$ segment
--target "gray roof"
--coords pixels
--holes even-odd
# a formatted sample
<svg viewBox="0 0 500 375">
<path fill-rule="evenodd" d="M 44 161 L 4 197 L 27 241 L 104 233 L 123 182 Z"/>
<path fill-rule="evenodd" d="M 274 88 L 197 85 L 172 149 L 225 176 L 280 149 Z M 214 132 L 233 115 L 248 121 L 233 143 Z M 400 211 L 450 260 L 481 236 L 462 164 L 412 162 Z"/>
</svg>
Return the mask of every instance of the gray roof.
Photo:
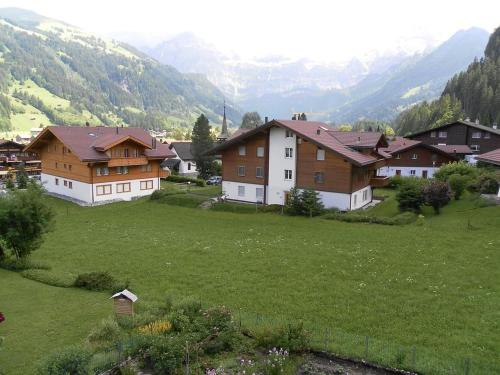
<svg viewBox="0 0 500 375">
<path fill-rule="evenodd" d="M 439 127 L 432 128 L 421 131 L 407 136 L 409 138 L 413 137 L 414 136 L 426 133 L 426 132 L 438 130 L 455 124 L 460 124 L 464 125 L 480 130 L 489 132 L 498 135 L 500 135 L 500 131 L 499 129 L 495 129 L 491 127 L 479 124 L 474 122 L 463 120 L 459 120 L 454 122 L 439 126 Z"/>
<path fill-rule="evenodd" d="M 123 291 L 116 293 L 111 297 L 110 298 L 124 297 L 132 301 L 133 302 L 137 301 L 138 297 L 135 294 L 131 292 L 126 289 L 123 290 Z"/>
<path fill-rule="evenodd" d="M 173 148 L 179 157 L 179 158 L 183 160 L 183 161 L 194 160 L 194 157 L 191 150 L 191 142 L 189 141 L 185 141 L 181 142 L 172 142 L 169 147 L 171 149 Z"/>
</svg>

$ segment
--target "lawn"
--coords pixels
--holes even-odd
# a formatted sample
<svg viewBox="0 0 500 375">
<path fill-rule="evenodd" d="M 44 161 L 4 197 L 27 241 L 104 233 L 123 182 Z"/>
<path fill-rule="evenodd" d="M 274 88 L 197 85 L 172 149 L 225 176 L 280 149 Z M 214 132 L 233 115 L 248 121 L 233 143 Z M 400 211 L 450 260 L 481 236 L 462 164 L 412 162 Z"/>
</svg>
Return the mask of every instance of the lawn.
<svg viewBox="0 0 500 375">
<path fill-rule="evenodd" d="M 33 258 L 50 264 L 55 272 L 82 272 L 106 270 L 121 279 L 129 279 L 133 290 L 143 302 L 163 298 L 167 292 L 177 296 L 192 295 L 208 304 L 224 304 L 231 307 L 246 321 L 303 320 L 308 327 L 314 327 L 317 341 L 333 350 L 363 357 L 366 335 L 370 344 L 368 358 L 409 366 L 413 360 L 406 350 L 415 346 L 415 366 L 426 373 L 464 373 L 464 361 L 470 357 L 471 374 L 500 373 L 500 337 L 498 333 L 500 318 L 500 230 L 500 207 L 479 207 L 470 197 L 445 208 L 440 216 L 429 215 L 423 223 L 404 226 L 359 224 L 269 214 L 239 214 L 187 208 L 153 202 L 146 199 L 91 208 L 84 208 L 53 198 L 47 198 L 57 212 L 57 225 Z M 0 361 L 14 374 L 26 373 L 26 367 L 16 366 L 21 360 L 29 363 L 64 343 L 78 340 L 96 319 L 109 313 L 109 305 L 105 295 L 46 286 L 23 279 L 5 271 L 2 276 L 0 300 L 13 301 L 12 305 L 0 306 L 10 317 L 12 326 L 23 328 L 23 337 L 17 337 L 12 328 L 0 326 L 0 334 L 6 337 L 5 349 L 0 354 Z M 53 327 L 60 327 L 56 343 L 52 336 L 40 335 L 37 314 L 53 314 Z M 10 344 L 14 340 L 24 343 L 25 350 Z M 67 320 L 82 322 L 77 330 Z M 15 312 L 20 310 L 27 314 L 17 319 Z M 55 308 L 54 299 L 63 300 Z"/>
</svg>

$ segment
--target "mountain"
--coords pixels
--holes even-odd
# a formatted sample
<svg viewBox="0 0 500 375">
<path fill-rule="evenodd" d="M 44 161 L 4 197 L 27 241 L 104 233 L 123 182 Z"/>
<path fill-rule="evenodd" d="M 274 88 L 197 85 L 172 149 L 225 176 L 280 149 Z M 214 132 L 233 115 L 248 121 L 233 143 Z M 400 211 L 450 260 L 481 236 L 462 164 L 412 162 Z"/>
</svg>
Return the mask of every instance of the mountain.
<svg viewBox="0 0 500 375">
<path fill-rule="evenodd" d="M 458 32 L 439 46 L 433 47 L 420 39 L 418 48 L 399 48 L 390 53 L 374 54 L 369 57 L 355 58 L 344 64 L 322 64 L 305 59 L 291 60 L 277 56 L 265 59 L 247 61 L 234 56 L 228 56 L 192 34 L 182 34 L 161 43 L 154 47 L 141 49 L 146 53 L 164 63 L 172 65 L 183 72 L 194 72 L 203 74 L 237 104 L 246 110 L 254 110 L 271 117 L 289 117 L 293 111 L 309 111 L 314 119 L 336 122 L 352 122 L 362 118 L 382 120 L 392 120 L 404 109 L 421 101 L 438 97 L 449 78 L 464 68 L 476 56 L 481 56 L 489 35 L 485 30 L 474 28 Z"/>
<path fill-rule="evenodd" d="M 132 47 L 112 40 L 104 39 L 62 22 L 41 16 L 33 12 L 15 8 L 0 8 L 0 125 L 5 130 L 15 129 L 22 130 L 49 124 L 79 124 L 86 123 L 112 125 L 122 124 L 152 128 L 168 128 L 183 127 L 189 129 L 198 115 L 203 112 L 213 122 L 220 124 L 222 119 L 224 94 L 202 75 L 181 73 L 173 67 L 160 63 Z M 237 107 L 229 103 L 226 112 L 230 121 L 238 124 L 242 115 Z"/>
</svg>

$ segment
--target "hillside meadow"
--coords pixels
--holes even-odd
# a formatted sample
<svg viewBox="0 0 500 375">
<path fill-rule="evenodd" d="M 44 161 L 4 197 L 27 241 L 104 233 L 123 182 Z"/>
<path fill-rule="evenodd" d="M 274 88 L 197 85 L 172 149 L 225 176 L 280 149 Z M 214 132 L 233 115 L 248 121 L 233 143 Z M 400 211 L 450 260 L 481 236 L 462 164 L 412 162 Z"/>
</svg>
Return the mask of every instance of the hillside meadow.
<svg viewBox="0 0 500 375">
<path fill-rule="evenodd" d="M 500 371 L 500 337 L 498 333 L 500 318 L 500 207 L 481 207 L 471 196 L 446 207 L 440 216 L 430 215 L 414 224 L 403 226 L 360 224 L 258 213 L 241 214 L 188 208 L 154 202 L 146 199 L 91 208 L 84 208 L 54 198 L 46 197 L 57 213 L 55 230 L 48 235 L 42 247 L 33 254 L 33 260 L 49 263 L 54 273 L 60 275 L 94 271 L 108 271 L 121 280 L 128 279 L 132 289 L 139 297 L 138 305 L 164 299 L 167 294 L 180 298 L 187 296 L 198 298 L 205 304 L 223 304 L 232 308 L 236 317 L 246 324 L 271 324 L 275 321 L 302 320 L 313 332 L 316 346 L 347 355 L 364 358 L 366 340 L 369 344 L 368 360 L 409 368 L 413 366 L 425 373 L 446 374 L 463 373 L 469 365 L 471 374 L 492 374 Z M 7 375 L 31 373 L 35 364 L 44 354 L 71 343 L 81 342 L 95 323 L 113 312 L 108 294 L 88 292 L 72 288 L 56 288 L 22 278 L 19 274 L 1 270 L 0 302 L 7 319 L 0 327 L 0 335 L 5 337 L 4 347 L 0 352 L 0 367 Z"/>
</svg>

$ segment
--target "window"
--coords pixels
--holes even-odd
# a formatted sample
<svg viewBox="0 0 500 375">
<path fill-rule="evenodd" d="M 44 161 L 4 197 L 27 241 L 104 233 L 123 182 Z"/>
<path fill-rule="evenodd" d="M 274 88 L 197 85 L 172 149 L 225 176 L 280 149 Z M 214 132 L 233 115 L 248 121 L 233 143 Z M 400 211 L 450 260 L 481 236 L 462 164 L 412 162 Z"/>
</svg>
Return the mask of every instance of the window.
<svg viewBox="0 0 500 375">
<path fill-rule="evenodd" d="M 109 171 L 108 167 L 100 167 L 96 168 L 96 175 L 99 176 L 104 176 L 109 175 Z"/>
<path fill-rule="evenodd" d="M 96 186 L 96 195 L 107 195 L 111 194 L 112 190 L 112 189 L 111 185 L 100 185 Z"/>
<path fill-rule="evenodd" d="M 69 189 L 72 189 L 72 181 L 69 181 L 68 184 Z"/>
<path fill-rule="evenodd" d="M 257 201 L 262 201 L 264 197 L 264 188 L 256 188 L 256 195 Z"/>
<path fill-rule="evenodd" d="M 238 148 L 238 154 L 241 156 L 245 156 L 246 154 L 246 146 L 244 145 L 240 145 Z"/>
<path fill-rule="evenodd" d="M 256 167 L 256 177 L 259 178 L 263 178 L 264 176 L 264 168 L 262 167 Z"/>
<path fill-rule="evenodd" d="M 58 186 L 59 184 L 59 179 L 57 178 L 55 178 L 55 185 Z"/>
<path fill-rule="evenodd" d="M 397 153 L 399 154 L 396 154 L 396 159 L 401 159 L 401 154 Z"/>
<path fill-rule="evenodd" d="M 414 153 L 414 155 L 413 153 L 411 159 L 416 160 L 418 158 L 418 154 Z"/>
<path fill-rule="evenodd" d="M 354 207 L 357 203 L 357 194 L 354 194 L 353 198 L 355 199 L 353 201 Z"/>
<path fill-rule="evenodd" d="M 363 201 L 366 201 L 368 198 L 368 190 L 364 190 L 363 193 Z"/>
<path fill-rule="evenodd" d="M 410 174 L 411 176 L 415 176 L 416 174 L 416 170 L 410 170 Z"/>
<path fill-rule="evenodd" d="M 325 150 L 320 148 L 318 148 L 317 151 L 317 160 L 325 160 Z"/>
<path fill-rule="evenodd" d="M 126 148 L 124 150 L 124 157 L 128 158 L 129 156 L 129 150 L 130 149 Z"/>
<path fill-rule="evenodd" d="M 264 147 L 260 146 L 258 146 L 256 152 L 257 150 L 257 157 L 264 157 Z"/>
<path fill-rule="evenodd" d="M 447 138 L 447 131 L 439 131 L 438 135 L 440 139 L 441 138 Z"/>
<path fill-rule="evenodd" d="M 118 166 L 120 167 L 116 167 L 116 173 L 119 174 L 128 174 L 128 167 L 126 166 Z"/>
<path fill-rule="evenodd" d="M 289 130 L 286 130 L 285 135 L 286 138 L 293 138 L 293 132 Z"/>
<path fill-rule="evenodd" d="M 401 170 L 396 170 L 395 172 L 397 176 L 400 176 L 401 174 Z"/>
<path fill-rule="evenodd" d="M 238 176 L 245 176 L 245 166 L 239 166 L 238 169 Z"/>
<path fill-rule="evenodd" d="M 57 170 L 58 166 L 58 162 L 55 162 L 55 167 Z"/>
<path fill-rule="evenodd" d="M 153 189 L 153 180 L 149 180 L 145 181 L 141 181 L 140 184 L 140 189 L 143 190 L 148 190 Z"/>
<path fill-rule="evenodd" d="M 64 169 L 67 169 L 67 164 L 64 163 L 63 165 Z"/>
<path fill-rule="evenodd" d="M 71 172 L 72 169 L 72 165 L 68 165 L 68 168 Z"/>
<path fill-rule="evenodd" d="M 472 138 L 475 139 L 480 139 L 482 135 L 481 131 L 474 131 L 476 132 L 472 132 Z"/>
<path fill-rule="evenodd" d="M 471 145 L 470 147 L 472 151 L 478 151 L 480 150 L 480 146 L 478 145 Z"/>
<path fill-rule="evenodd" d="M 141 167 L 141 172 L 151 172 L 152 169 L 151 164 L 147 163 L 149 164 L 143 165 Z"/>
<path fill-rule="evenodd" d="M 285 171 L 284 169 L 285 180 L 292 180 L 292 170 L 290 170 L 286 169 Z"/>
<path fill-rule="evenodd" d="M 431 131 L 430 136 L 431 138 L 435 138 L 436 136 L 436 131 Z"/>
<path fill-rule="evenodd" d="M 484 137 L 484 139 L 490 139 L 490 133 L 489 132 L 485 132 Z"/>
<path fill-rule="evenodd" d="M 67 186 L 68 181 L 67 180 L 63 180 L 63 183 L 66 188 Z"/>
<path fill-rule="evenodd" d="M 130 192 L 130 183 L 119 183 L 117 184 L 116 185 L 116 191 L 117 193 L 121 193 Z"/>
<path fill-rule="evenodd" d="M 190 172 L 191 168 L 191 164 L 192 163 L 188 162 L 188 167 L 187 168 Z"/>
<path fill-rule="evenodd" d="M 240 197 L 244 197 L 245 195 L 245 186 L 238 186 L 238 196 Z"/>
<path fill-rule="evenodd" d="M 324 182 L 324 172 L 315 172 L 314 175 L 314 182 L 318 184 L 323 184 Z"/>
<path fill-rule="evenodd" d="M 285 148 L 285 158 L 293 158 L 293 148 Z"/>
</svg>

